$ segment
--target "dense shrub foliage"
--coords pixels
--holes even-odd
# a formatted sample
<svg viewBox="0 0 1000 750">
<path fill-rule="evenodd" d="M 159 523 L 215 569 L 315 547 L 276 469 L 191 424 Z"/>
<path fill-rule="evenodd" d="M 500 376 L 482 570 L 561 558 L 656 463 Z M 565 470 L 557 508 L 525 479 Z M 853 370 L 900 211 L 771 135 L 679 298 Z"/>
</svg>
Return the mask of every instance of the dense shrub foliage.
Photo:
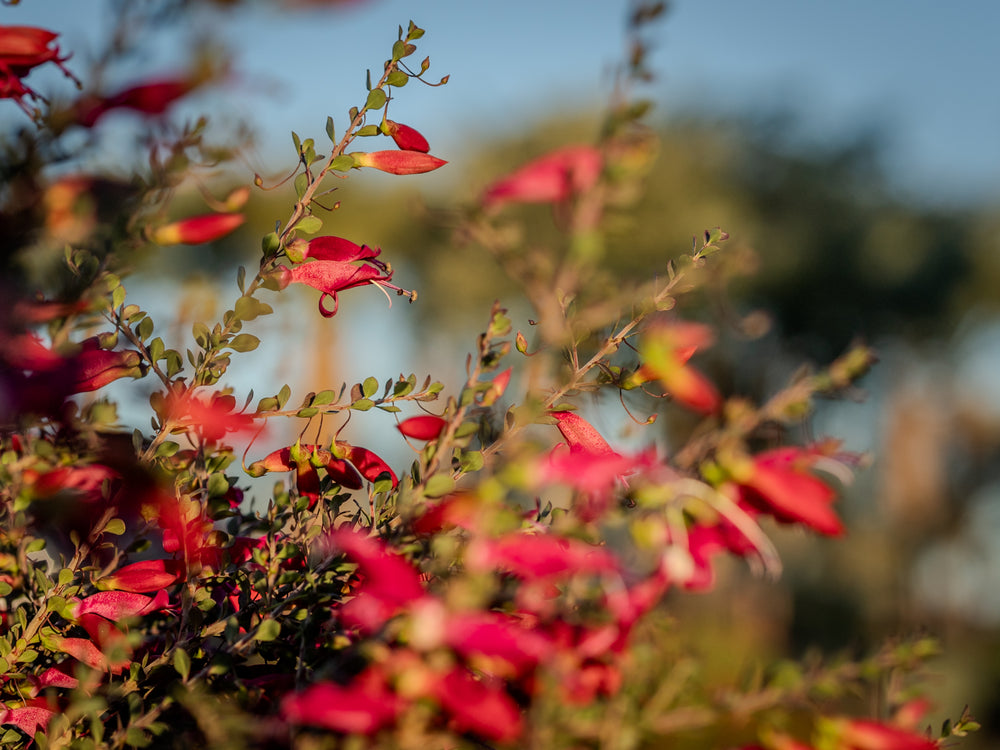
<svg viewBox="0 0 1000 750">
<path fill-rule="evenodd" d="M 821 371 L 804 371 L 761 404 L 722 391 L 698 366 L 717 331 L 689 313 L 683 301 L 720 280 L 727 233 L 701 229 L 690 251 L 669 249 L 644 284 L 624 287 L 603 268 L 606 232 L 635 202 L 657 149 L 632 88 L 646 79 L 641 32 L 659 10 L 638 5 L 631 19 L 632 51 L 598 141 L 566 145 L 524 164 L 520 159 L 459 211 L 457 237 L 491 255 L 522 288 L 533 318 L 518 321 L 498 302 L 484 308 L 482 331 L 465 361 L 464 384 L 452 394 L 426 374 L 376 375 L 303 395 L 284 387 L 263 399 L 226 385 L 230 369 L 261 343 L 252 323 L 275 312 L 282 291 L 295 284 L 313 288 L 325 326 L 359 293 L 417 299 L 379 248 L 337 234 L 331 192 L 344 201 L 366 170 L 412 176 L 446 167 L 441 144 L 430 144 L 392 103 L 394 89 L 443 83 L 415 53 L 424 32 L 410 21 L 346 118 L 327 121 L 325 137 L 294 138 L 294 203 L 262 242 L 258 265 L 241 269 L 221 320 L 194 324 L 189 341 L 173 349 L 161 322 L 125 289 L 136 256 L 215 241 L 241 228 L 250 191 L 271 187 L 259 176 L 183 218 L 173 208 L 179 188 L 232 153 L 206 141 L 203 120 L 150 140 L 147 166 L 131 178 L 56 169 L 72 146 L 81 165 L 92 135 L 115 115 L 156 119 L 218 72 L 207 69 L 103 92 L 80 74 L 83 92 L 51 105 L 24 80 L 37 68 L 56 67 L 75 80 L 72 61 L 54 29 L 0 26 L 0 92 L 34 121 L 7 154 L 2 221 L 8 246 L 0 323 L 0 604 L 1 744 L 49 747 L 695 747 L 842 750 L 929 750 L 975 726 L 967 716 L 933 735 L 920 724 L 925 705 L 906 677 L 936 649 L 930 641 L 893 644 L 862 660 L 803 665 L 780 663 L 722 690 L 700 684 L 694 656 L 678 652 L 667 599 L 712 588 L 720 558 L 735 557 L 765 576 L 780 573 L 773 522 L 831 538 L 844 533 L 836 496 L 859 462 L 830 438 L 803 439 L 812 401 L 847 390 L 873 363 L 873 352 L 857 345 Z M 349 424 L 375 410 L 394 414 L 397 428 L 384 438 L 412 445 L 412 465 L 395 467 L 352 439 Z M 104 390 L 113 383 L 148 391 L 149 426 L 129 431 Z M 541 247 L 522 230 L 526 212 L 550 213 L 561 241 Z M 633 420 L 645 447 L 628 447 L 594 425 L 620 422 L 613 414 Z M 665 450 L 650 427 L 660 415 L 686 426 L 685 439 Z M 253 506 L 244 495 L 249 477 L 273 477 L 273 493 Z M 289 444 L 271 444 L 274 423 L 292 421 L 300 437 Z M 657 412 L 636 416 L 629 407 L 638 392 L 656 400 Z M 877 716 L 864 712 L 859 697 L 876 698 Z"/>
</svg>

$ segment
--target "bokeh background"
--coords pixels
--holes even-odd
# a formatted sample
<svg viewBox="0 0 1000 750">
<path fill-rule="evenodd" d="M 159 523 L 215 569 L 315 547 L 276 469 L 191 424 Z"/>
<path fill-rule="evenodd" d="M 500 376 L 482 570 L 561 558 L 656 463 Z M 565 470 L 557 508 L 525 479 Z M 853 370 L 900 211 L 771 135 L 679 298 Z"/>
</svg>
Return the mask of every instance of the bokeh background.
<svg viewBox="0 0 1000 750">
<path fill-rule="evenodd" d="M 1000 719 L 1000 168 L 1000 102 L 995 81 L 1000 4 L 898 0 L 805 3 L 794 0 L 676 0 L 647 36 L 653 80 L 635 93 L 654 103 L 650 121 L 661 135 L 660 152 L 632 221 L 617 228 L 608 262 L 622 276 L 644 276 L 690 246 L 691 237 L 714 225 L 729 230 L 737 271 L 724 294 L 707 294 L 697 303 L 722 332 L 711 370 L 729 392 L 761 397 L 778 388 L 801 363 L 826 363 L 859 338 L 876 347 L 881 361 L 852 400 L 821 405 L 812 422 L 815 437 L 835 436 L 871 459 L 841 503 L 852 532 L 845 541 L 825 542 L 777 530 L 787 567 L 782 583 L 754 581 L 738 565 L 725 570 L 718 593 L 673 602 L 692 645 L 722 672 L 779 654 L 863 652 L 886 638 L 936 634 L 945 646 L 929 677 L 936 721 L 969 705 L 986 728 L 968 747 L 995 747 Z M 295 164 L 289 130 L 322 142 L 326 115 L 344 125 L 348 108 L 364 98 L 364 68 L 379 69 L 399 26 L 411 18 L 427 30 L 419 53 L 431 55 L 431 79 L 450 74 L 446 87 L 401 89 L 389 112 L 422 131 L 448 167 L 430 175 L 399 180 L 357 175 L 336 194 L 343 205 L 328 218 L 325 231 L 384 248 L 402 284 L 421 290 L 418 304 L 388 307 L 377 293 L 345 292 L 337 319 L 319 319 L 310 293 L 282 295 L 284 311 L 253 330 L 279 343 L 249 355 L 229 384 L 264 396 L 288 382 L 296 393 L 413 371 L 454 383 L 494 298 L 505 300 L 521 328 L 530 313 L 489 257 L 454 238 L 455 208 L 469 202 L 491 180 L 554 145 L 593 141 L 623 55 L 626 3 L 570 0 L 504 2 L 361 0 L 345 3 L 203 5 L 177 23 L 167 19 L 125 68 L 106 70 L 108 88 L 183 70 L 205 55 L 229 67 L 228 77 L 168 113 L 175 124 L 207 111 L 213 138 L 246 142 L 241 164 L 210 179 L 220 194 L 261 174 L 269 185 Z M 247 230 L 222 243 L 149 260 L 128 289 L 168 315 L 182 303 L 170 331 L 180 344 L 195 320 L 213 320 L 233 298 L 235 265 L 255 262 L 258 238 L 289 213 L 289 193 L 276 189 L 253 196 Z M 129 3 L 38 0 L 0 10 L 1 23 L 45 26 L 62 32 L 61 45 L 75 55 L 69 67 L 84 73 L 111 22 Z M 61 169 L 122 171 L 139 162 L 148 124 L 126 113 L 108 116 L 89 163 L 66 163 Z M 387 424 L 373 420 L 352 426 L 358 439 L 405 465 L 406 448 L 378 444 Z M 669 444 L 670 434 L 625 433 L 610 415 L 600 426 L 610 440 Z M 72 95 L 61 76 L 40 71 L 30 82 L 56 99 Z M 24 126 L 14 104 L 0 102 L 3 130 Z M 143 401 L 124 394 L 123 420 L 141 419 Z M 533 227 L 542 243 L 548 227 L 540 214 Z"/>
</svg>

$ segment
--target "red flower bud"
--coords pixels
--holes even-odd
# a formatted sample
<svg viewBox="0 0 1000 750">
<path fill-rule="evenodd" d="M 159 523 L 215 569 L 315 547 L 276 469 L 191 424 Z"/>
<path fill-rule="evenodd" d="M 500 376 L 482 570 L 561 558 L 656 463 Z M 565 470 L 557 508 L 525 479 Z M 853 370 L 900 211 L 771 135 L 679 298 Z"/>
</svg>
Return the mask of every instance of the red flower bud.
<svg viewBox="0 0 1000 750">
<path fill-rule="evenodd" d="M 75 121 L 85 127 L 91 127 L 107 112 L 114 109 L 127 109 L 148 115 L 162 115 L 171 104 L 191 91 L 196 86 L 193 81 L 181 79 L 168 79 L 136 85 L 123 90 L 116 94 L 101 98 L 83 97 L 75 106 Z"/>
<path fill-rule="evenodd" d="M 208 214 L 177 221 L 162 226 L 154 230 L 152 236 L 153 241 L 161 245 L 188 244 L 194 245 L 214 241 L 228 234 L 244 223 L 245 217 L 241 214 Z"/>
<path fill-rule="evenodd" d="M 400 124 L 390 120 L 386 120 L 383 132 L 392 137 L 398 148 L 403 150 L 427 153 L 429 150 L 429 145 L 426 139 L 415 129 L 406 125 Z"/>
<path fill-rule="evenodd" d="M 392 174 L 403 175 L 425 173 L 435 170 L 448 163 L 446 161 L 419 151 L 378 151 L 376 152 L 361 152 L 349 154 L 353 157 L 356 167 L 369 167 Z"/>
<path fill-rule="evenodd" d="M 447 421 L 440 417 L 429 415 L 424 416 L 418 416 L 409 418 L 398 424 L 397 427 L 404 436 L 418 440 L 431 440 L 435 439 L 443 432 L 447 425 Z"/>
<path fill-rule="evenodd" d="M 12 98 L 29 116 L 33 114 L 23 101 L 24 97 L 38 98 L 37 93 L 20 80 L 34 68 L 48 62 L 52 62 L 63 71 L 66 76 L 76 80 L 63 64 L 70 56 L 59 57 L 59 46 L 50 46 L 59 34 L 41 28 L 24 26 L 0 26 L 0 98 Z"/>
</svg>

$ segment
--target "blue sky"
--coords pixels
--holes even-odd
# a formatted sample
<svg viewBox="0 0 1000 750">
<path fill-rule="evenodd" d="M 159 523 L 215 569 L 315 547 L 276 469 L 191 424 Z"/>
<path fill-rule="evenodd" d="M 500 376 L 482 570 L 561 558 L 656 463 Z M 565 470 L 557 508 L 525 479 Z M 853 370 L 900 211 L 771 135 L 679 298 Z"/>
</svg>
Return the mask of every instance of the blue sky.
<svg viewBox="0 0 1000 750">
<path fill-rule="evenodd" d="M 712 113 L 780 109 L 800 114 L 804 141 L 828 142 L 865 128 L 880 128 L 886 136 L 887 164 L 902 191 L 936 202 L 1000 200 L 1000 99 L 993 76 L 1000 60 L 994 37 L 1000 29 L 1000 3 L 970 0 L 943 3 L 926 0 L 675 0 L 665 21 L 656 27 L 652 61 L 659 78 L 649 91 L 662 115 L 697 109 Z M 261 132 L 261 158 L 266 163 L 289 144 L 288 130 L 321 137 L 327 113 L 345 121 L 347 108 L 363 95 L 364 67 L 378 69 L 395 37 L 396 26 L 412 18 L 428 31 L 418 55 L 430 54 L 433 75 L 452 74 L 449 85 L 440 89 L 400 90 L 393 115 L 424 130 L 437 153 L 453 158 L 454 145 L 493 131 L 516 133 L 534 120 L 604 99 L 610 87 L 610 65 L 621 56 L 626 3 L 603 0 L 425 0 L 369 0 L 352 6 L 290 11 L 263 3 L 250 12 L 206 14 L 191 28 L 167 37 L 130 71 L 168 71 L 180 67 L 187 39 L 204 23 L 223 30 L 245 77 L 222 96 L 228 114 L 252 116 Z M 87 40 L 107 19 L 98 0 L 28 0 L 0 11 L 4 23 L 41 25 L 63 32 L 63 47 L 86 54 Z M 215 94 L 203 97 L 200 105 L 217 103 Z"/>
</svg>

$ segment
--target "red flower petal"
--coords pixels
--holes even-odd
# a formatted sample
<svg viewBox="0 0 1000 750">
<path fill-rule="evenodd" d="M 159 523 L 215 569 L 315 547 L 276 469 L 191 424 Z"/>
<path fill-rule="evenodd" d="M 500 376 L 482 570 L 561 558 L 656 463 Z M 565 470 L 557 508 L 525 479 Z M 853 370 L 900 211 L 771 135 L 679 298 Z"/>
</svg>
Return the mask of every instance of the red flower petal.
<svg viewBox="0 0 1000 750">
<path fill-rule="evenodd" d="M 418 174 L 433 171 L 447 164 L 445 160 L 417 151 L 379 151 L 367 153 L 361 152 L 351 154 L 357 167 L 367 167 L 393 174 L 400 175 Z"/>
<path fill-rule="evenodd" d="M 585 192 L 595 184 L 603 167 L 603 157 L 597 149 L 587 146 L 569 146 L 549 153 L 525 165 L 507 177 L 495 183 L 487 189 L 483 199 L 484 206 L 497 206 L 510 202 L 537 203 L 553 203 L 563 201 L 575 194 Z"/>
<path fill-rule="evenodd" d="M 144 593 L 163 589 L 184 578 L 186 573 L 184 563 L 176 560 L 160 559 L 139 562 L 124 566 L 111 575 L 101 579 L 101 584 L 104 588 L 137 593 Z"/>
</svg>

